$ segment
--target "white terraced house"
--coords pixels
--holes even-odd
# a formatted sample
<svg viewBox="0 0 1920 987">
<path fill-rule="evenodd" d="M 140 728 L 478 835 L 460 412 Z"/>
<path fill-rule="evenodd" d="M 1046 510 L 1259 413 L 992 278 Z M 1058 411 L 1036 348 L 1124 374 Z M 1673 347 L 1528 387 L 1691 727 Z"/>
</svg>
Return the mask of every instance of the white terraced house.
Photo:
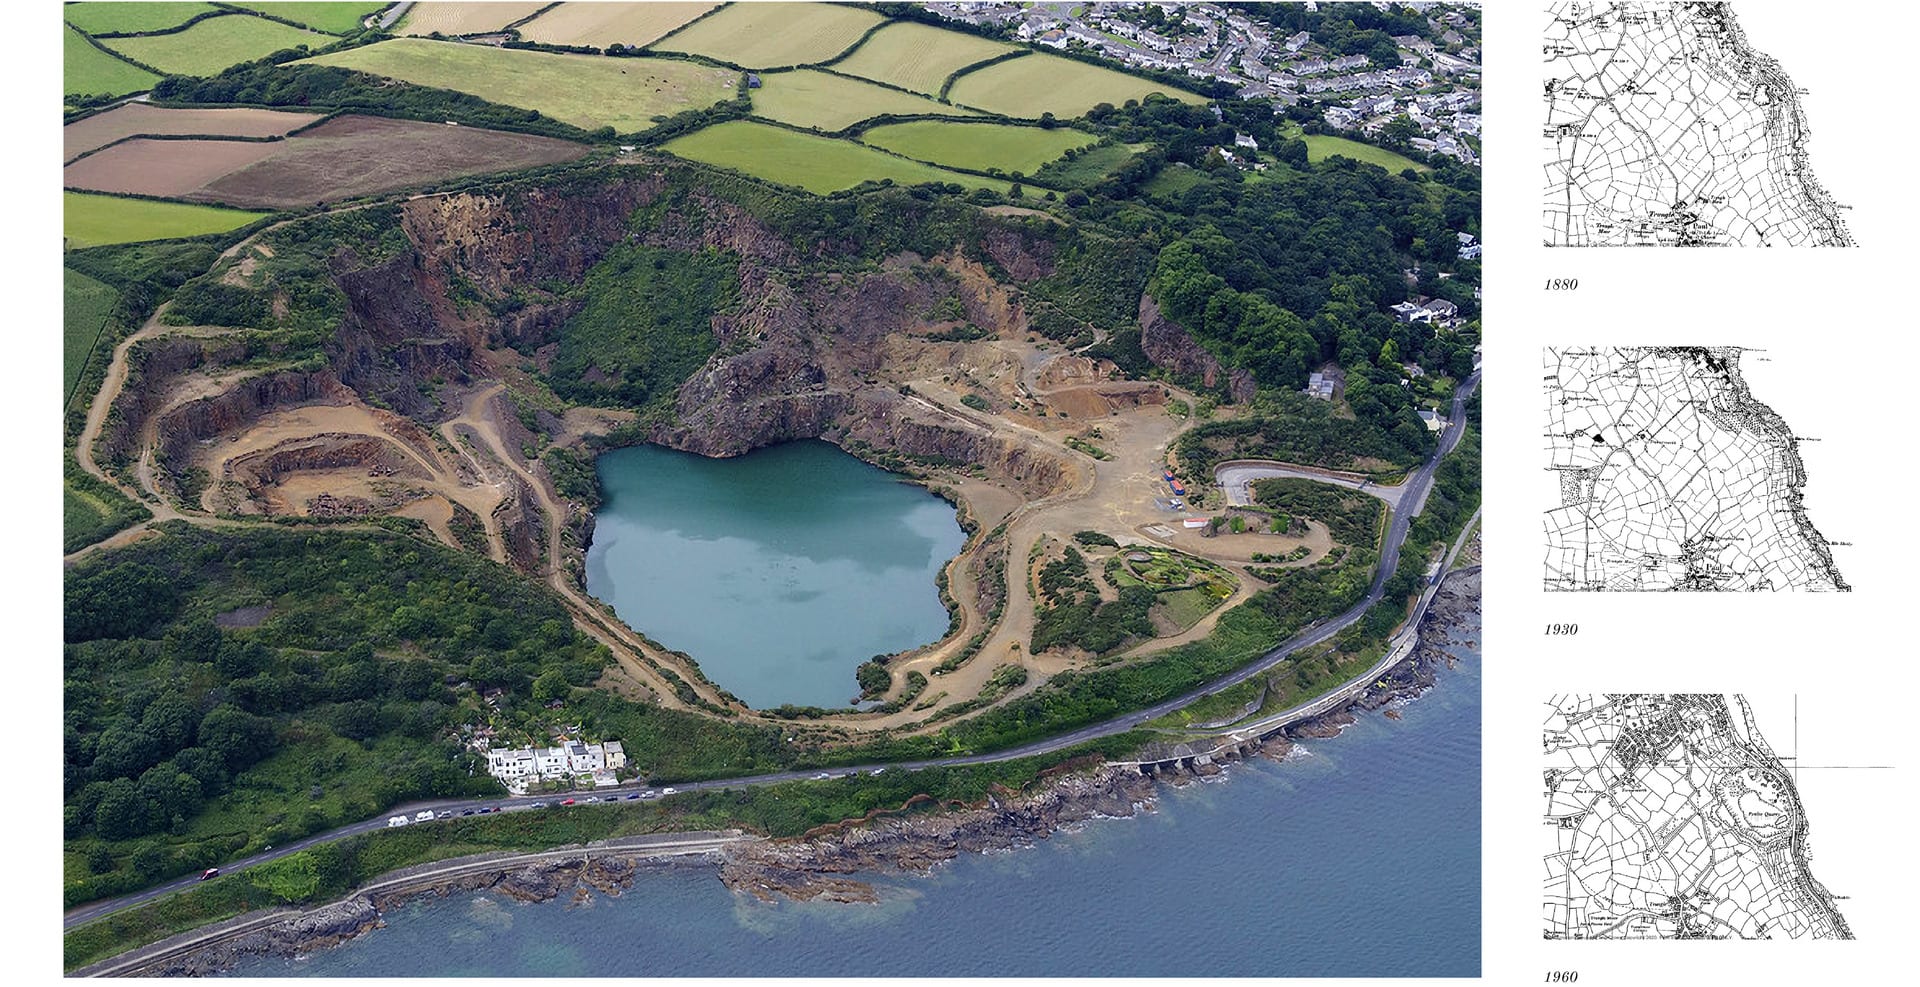
<svg viewBox="0 0 1920 987">
<path fill-rule="evenodd" d="M 618 741 L 590 744 L 569 740 L 556 747 L 505 749 L 488 749 L 488 773 L 499 779 L 517 794 L 524 794 L 530 782 L 540 780 L 562 780 L 584 775 L 593 776 L 597 784 L 610 784 L 614 771 L 626 764 L 624 750 Z"/>
</svg>

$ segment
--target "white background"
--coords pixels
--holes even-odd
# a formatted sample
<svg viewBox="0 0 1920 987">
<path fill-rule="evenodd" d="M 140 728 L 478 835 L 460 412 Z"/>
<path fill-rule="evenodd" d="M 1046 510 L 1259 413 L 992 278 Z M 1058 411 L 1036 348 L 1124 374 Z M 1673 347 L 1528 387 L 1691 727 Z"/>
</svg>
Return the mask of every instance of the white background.
<svg viewBox="0 0 1920 987">
<path fill-rule="evenodd" d="M 1889 28 L 1867 4 L 1737 2 L 1732 7 L 1752 45 L 1775 58 L 1805 96 L 1811 169 L 1846 212 L 1858 249 L 1578 249 L 1541 246 L 1542 120 L 1540 41 L 1545 3 L 1488 3 L 1486 14 L 1486 470 L 1487 529 L 1484 826 L 1484 974 L 1497 983 L 1543 983 L 1548 970 L 1578 970 L 1581 984 L 1850 982 L 1893 971 L 1914 913 L 1903 781 L 1919 770 L 1900 700 L 1915 643 L 1900 619 L 1914 610 L 1912 512 L 1904 496 L 1912 477 L 1914 400 L 1905 372 L 1912 322 L 1886 305 L 1912 286 L 1914 203 L 1888 166 L 1891 147 L 1915 143 L 1895 132 L 1879 93 L 1901 92 L 1899 60 L 1864 57 L 1859 42 Z M 1803 764 L 1893 764 L 1894 770 L 1805 770 L 1800 775 L 1814 874 L 1835 896 L 1857 939 L 1851 943 L 1546 942 L 1540 937 L 1540 727 L 1549 694 L 1593 691 L 1745 693 L 1768 743 L 1783 757 L 1793 752 L 1795 693 Z M 1761 349 L 1741 361 L 1753 394 L 1780 414 L 1803 442 L 1809 519 L 1836 547 L 1836 566 L 1855 591 L 1845 594 L 1546 594 L 1542 513 L 1554 505 L 1558 484 L 1544 481 L 1542 346 L 1588 345 L 1736 345 Z M 1579 622 L 1576 638 L 1545 636 L 1548 622 Z M 1548 277 L 1581 279 L 1576 292 L 1546 292 Z"/>
<path fill-rule="evenodd" d="M 1579 970 L 1581 984 L 1852 982 L 1897 973 L 1914 913 L 1905 781 L 1919 770 L 1907 730 L 1917 549 L 1911 488 L 1920 400 L 1910 394 L 1916 275 L 1910 16 L 1892 4 L 1735 2 L 1752 44 L 1777 58 L 1806 96 L 1812 169 L 1848 213 L 1858 250 L 1550 250 L 1540 245 L 1542 2 L 1490 0 L 1486 20 L 1486 478 L 1484 974 L 1489 983 L 1542 983 L 1547 970 Z M 1894 771 L 1804 771 L 1799 784 L 1810 817 L 1814 875 L 1836 893 L 1856 943 L 1545 943 L 1539 936 L 1539 726 L 1546 697 L 1559 691 L 1742 691 L 1755 699 L 1762 732 L 1778 753 L 1792 752 L 1793 694 L 1799 694 L 1799 744 L 1807 764 L 1896 764 Z M 1835 556 L 1854 593 L 1822 595 L 1543 594 L 1541 346 L 1640 342 L 1764 347 L 1769 362 L 1747 361 L 1752 389 L 1800 434 L 1823 439 L 1806 445 L 1809 517 L 1827 538 L 1856 543 Z M 0 393 L 13 434 L 14 483 L 0 485 L 0 585 L 10 623 L 12 704 L 6 730 L 18 758 L 7 778 L 16 811 L 2 815 L 16 893 L 0 899 L 9 941 L 32 944 L 8 972 L 38 981 L 58 977 L 56 914 L 58 821 L 59 654 L 58 495 L 59 235 L 57 121 L 51 113 L 59 71 L 57 3 L 37 0 L 19 10 L 6 63 L 10 133 L 7 258 L 9 375 Z M 1577 638 L 1548 638 L 1540 632 L 1547 621 L 1578 621 Z M 1574 294 L 1543 292 L 1546 277 L 1579 277 Z"/>
</svg>

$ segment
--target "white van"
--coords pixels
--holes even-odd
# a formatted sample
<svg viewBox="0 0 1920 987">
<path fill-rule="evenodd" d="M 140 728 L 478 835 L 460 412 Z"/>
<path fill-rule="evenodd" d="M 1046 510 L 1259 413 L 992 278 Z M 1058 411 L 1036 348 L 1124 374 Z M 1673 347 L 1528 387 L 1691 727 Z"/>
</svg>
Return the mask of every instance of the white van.
<svg viewBox="0 0 1920 987">
<path fill-rule="evenodd" d="M 435 817 L 433 810 L 422 810 L 414 816 L 414 822 L 432 821 Z"/>
<path fill-rule="evenodd" d="M 407 825 L 409 821 L 405 815 L 398 815 L 387 819 L 387 828 L 394 828 Z"/>
</svg>

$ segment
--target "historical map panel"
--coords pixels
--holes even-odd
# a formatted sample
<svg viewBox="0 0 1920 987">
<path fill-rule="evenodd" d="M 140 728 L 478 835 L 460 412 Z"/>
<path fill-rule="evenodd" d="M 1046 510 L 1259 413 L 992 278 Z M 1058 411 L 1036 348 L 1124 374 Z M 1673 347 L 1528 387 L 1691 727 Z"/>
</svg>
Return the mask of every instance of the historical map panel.
<svg viewBox="0 0 1920 987">
<path fill-rule="evenodd" d="M 1849 939 L 1853 936 L 1829 892 L 1809 873 L 1807 843 L 1808 823 L 1791 775 L 1761 735 L 1746 700 L 1738 696 L 1678 695 L 1561 695 L 1548 700 L 1543 730 L 1544 780 L 1543 935 L 1549 939 Z"/>
<path fill-rule="evenodd" d="M 1550 246 L 1795 246 L 1852 244 L 1838 207 L 1814 178 L 1806 157 L 1808 130 L 1800 94 L 1776 60 L 1751 46 L 1727 3 L 1638 0 L 1631 2 L 1565 2 L 1550 5 L 1544 39 L 1546 120 L 1545 243 Z"/>
<path fill-rule="evenodd" d="M 1550 591 L 1847 591 L 1828 544 L 1809 520 L 1801 497 L 1806 478 L 1798 440 L 1779 415 L 1752 395 L 1741 373 L 1738 347 L 1575 347 L 1544 350 L 1547 468 L 1557 474 L 1559 499 L 1545 514 L 1545 588 Z"/>
</svg>

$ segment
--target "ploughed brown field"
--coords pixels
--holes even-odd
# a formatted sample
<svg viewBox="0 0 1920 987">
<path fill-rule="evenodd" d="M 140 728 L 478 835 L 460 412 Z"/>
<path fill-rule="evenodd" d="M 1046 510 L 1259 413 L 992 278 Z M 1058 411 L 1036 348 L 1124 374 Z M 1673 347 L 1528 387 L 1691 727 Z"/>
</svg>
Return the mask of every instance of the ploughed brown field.
<svg viewBox="0 0 1920 987">
<path fill-rule="evenodd" d="M 282 141 L 129 140 L 79 160 L 66 168 L 65 183 L 68 188 L 159 196 L 260 208 L 287 208 L 361 196 L 468 175 L 541 166 L 576 159 L 589 151 L 584 145 L 556 139 L 475 128 L 364 116 L 342 116 Z"/>
<path fill-rule="evenodd" d="M 63 127 L 63 161 L 70 161 L 76 156 L 125 138 L 140 135 L 192 135 L 264 138 L 283 135 L 316 122 L 318 114 L 249 108 L 171 109 L 140 103 L 126 103 L 115 109 L 89 117 Z"/>
<path fill-rule="evenodd" d="M 157 140 L 138 138 L 120 143 L 67 165 L 64 170 L 65 188 L 102 192 L 167 197 L 179 197 L 200 189 L 215 179 L 283 151 L 288 142 L 213 140 Z"/>
</svg>

